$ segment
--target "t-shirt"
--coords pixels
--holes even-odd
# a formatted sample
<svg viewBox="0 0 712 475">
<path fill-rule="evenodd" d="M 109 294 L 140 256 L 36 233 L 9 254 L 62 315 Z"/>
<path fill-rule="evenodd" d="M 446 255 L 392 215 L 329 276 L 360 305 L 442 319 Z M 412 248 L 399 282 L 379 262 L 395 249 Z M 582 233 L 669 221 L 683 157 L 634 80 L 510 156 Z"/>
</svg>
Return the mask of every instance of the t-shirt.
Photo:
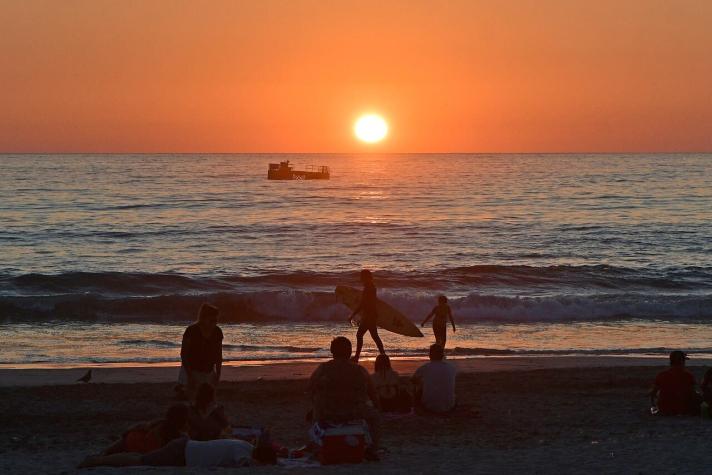
<svg viewBox="0 0 712 475">
<path fill-rule="evenodd" d="M 180 466 L 203 467 L 239 467 L 249 465 L 254 447 L 247 442 L 235 439 L 220 439 L 208 441 L 193 441 L 184 436 L 170 442 L 162 448 L 141 456 L 141 465 L 156 466 Z"/>
<path fill-rule="evenodd" d="M 655 384 L 660 390 L 658 401 L 658 407 L 661 413 L 667 415 L 674 415 L 685 414 L 690 412 L 694 398 L 694 391 L 695 379 L 693 375 L 683 367 L 672 367 L 659 373 L 656 378 Z"/>
<path fill-rule="evenodd" d="M 222 362 L 222 346 L 223 334 L 220 328 L 216 326 L 212 334 L 207 339 L 203 337 L 199 324 L 195 323 L 187 328 L 184 333 L 181 350 L 181 360 L 184 367 L 190 370 L 208 373 L 212 372 L 216 365 Z"/>
<path fill-rule="evenodd" d="M 318 366 L 310 378 L 310 391 L 313 401 L 314 417 L 315 421 L 323 421 L 340 422 L 363 417 L 363 413 L 369 398 L 369 387 L 371 383 L 369 374 L 364 368 L 348 360 L 343 361 L 332 360 Z"/>
<path fill-rule="evenodd" d="M 432 361 L 420 367 L 415 373 L 413 378 L 420 381 L 422 389 L 421 404 L 428 410 L 434 412 L 446 412 L 453 409 L 456 401 L 455 394 L 456 369 L 448 363 L 443 361 Z"/>
</svg>

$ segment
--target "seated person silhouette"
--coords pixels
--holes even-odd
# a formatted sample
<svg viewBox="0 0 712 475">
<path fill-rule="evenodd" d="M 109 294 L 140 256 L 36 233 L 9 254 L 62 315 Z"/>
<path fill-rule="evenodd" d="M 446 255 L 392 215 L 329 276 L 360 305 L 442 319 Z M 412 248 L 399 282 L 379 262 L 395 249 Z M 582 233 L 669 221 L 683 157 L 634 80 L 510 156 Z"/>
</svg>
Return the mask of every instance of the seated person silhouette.
<svg viewBox="0 0 712 475">
<path fill-rule="evenodd" d="M 204 383 L 198 387 L 195 402 L 189 407 L 188 421 L 189 435 L 192 440 L 204 441 L 227 437 L 231 435 L 230 425 L 223 406 L 218 404 L 215 399 L 215 391 L 212 385 Z"/>
<path fill-rule="evenodd" d="M 332 360 L 319 365 L 310 377 L 309 390 L 313 408 L 313 422 L 344 423 L 355 420 L 361 419 L 366 421 L 373 443 L 370 451 L 375 451 L 378 446 L 380 431 L 380 417 L 377 409 L 378 405 L 378 400 L 375 388 L 366 369 L 351 361 L 352 347 L 351 343 L 346 337 L 337 337 L 332 340 L 330 349 L 333 356 Z"/>
<path fill-rule="evenodd" d="M 438 344 L 432 344 L 429 353 L 430 361 L 417 369 L 412 378 L 415 388 L 415 406 L 419 411 L 440 414 L 446 413 L 454 409 L 456 402 L 455 390 L 456 374 L 455 367 L 444 361 L 444 348 Z"/>
<path fill-rule="evenodd" d="M 412 398 L 406 389 L 402 387 L 399 374 L 392 369 L 389 357 L 385 354 L 381 354 L 376 357 L 374 372 L 371 378 L 378 394 L 380 408 L 384 412 L 400 413 L 409 412 L 412 406 Z"/>
<path fill-rule="evenodd" d="M 695 390 L 696 383 L 695 378 L 685 367 L 685 362 L 688 358 L 684 352 L 678 350 L 670 352 L 670 368 L 658 374 L 650 393 L 651 405 L 657 408 L 661 415 L 699 415 L 701 399 Z"/>
</svg>

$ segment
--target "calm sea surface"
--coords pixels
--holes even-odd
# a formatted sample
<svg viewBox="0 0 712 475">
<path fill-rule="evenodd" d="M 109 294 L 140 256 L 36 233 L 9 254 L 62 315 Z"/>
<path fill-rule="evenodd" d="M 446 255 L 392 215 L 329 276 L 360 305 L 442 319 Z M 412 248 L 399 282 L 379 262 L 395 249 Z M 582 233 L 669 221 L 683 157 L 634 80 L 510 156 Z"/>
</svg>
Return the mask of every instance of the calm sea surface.
<svg viewBox="0 0 712 475">
<path fill-rule="evenodd" d="M 4 339 L 1 365 L 109 363 L 176 361 L 182 329 L 204 300 L 221 307 L 229 360 L 321 358 L 332 334 L 354 332 L 344 324 L 349 311 L 334 300 L 335 284 L 358 285 L 358 269 L 373 268 L 380 296 L 416 321 L 423 319 L 440 293 L 448 295 L 460 330 L 450 337 L 452 351 L 464 356 L 496 354 L 660 354 L 673 347 L 712 355 L 712 155 L 0 155 L 0 338 Z M 266 181 L 267 163 L 288 159 L 295 165 L 330 165 L 333 179 L 327 181 Z M 385 334 L 387 348 L 393 355 L 421 355 L 433 336 L 428 332 L 424 341 Z"/>
</svg>

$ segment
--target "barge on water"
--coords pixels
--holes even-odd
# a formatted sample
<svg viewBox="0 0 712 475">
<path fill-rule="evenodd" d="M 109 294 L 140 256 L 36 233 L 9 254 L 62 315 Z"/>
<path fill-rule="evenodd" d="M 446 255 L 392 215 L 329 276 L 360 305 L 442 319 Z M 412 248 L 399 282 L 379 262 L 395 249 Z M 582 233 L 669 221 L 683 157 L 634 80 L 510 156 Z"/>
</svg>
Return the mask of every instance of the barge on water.
<svg viewBox="0 0 712 475">
<path fill-rule="evenodd" d="M 302 180 L 325 179 L 330 179 L 330 171 L 328 166 L 307 166 L 306 170 L 300 171 L 294 170 L 288 161 L 284 161 L 279 163 L 270 163 L 268 170 L 268 179 L 273 180 Z"/>
</svg>

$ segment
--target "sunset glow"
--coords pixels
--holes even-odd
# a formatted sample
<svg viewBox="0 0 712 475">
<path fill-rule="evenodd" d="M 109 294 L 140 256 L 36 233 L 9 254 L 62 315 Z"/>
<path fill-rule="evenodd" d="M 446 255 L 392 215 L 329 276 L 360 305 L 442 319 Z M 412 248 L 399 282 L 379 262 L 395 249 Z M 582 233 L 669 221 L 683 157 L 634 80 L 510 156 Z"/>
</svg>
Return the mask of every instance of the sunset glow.
<svg viewBox="0 0 712 475">
<path fill-rule="evenodd" d="M 369 114 L 361 117 L 357 120 L 354 126 L 354 132 L 357 138 L 362 141 L 368 143 L 374 143 L 382 141 L 386 137 L 389 128 L 387 123 L 381 116 L 374 114 Z"/>
</svg>

